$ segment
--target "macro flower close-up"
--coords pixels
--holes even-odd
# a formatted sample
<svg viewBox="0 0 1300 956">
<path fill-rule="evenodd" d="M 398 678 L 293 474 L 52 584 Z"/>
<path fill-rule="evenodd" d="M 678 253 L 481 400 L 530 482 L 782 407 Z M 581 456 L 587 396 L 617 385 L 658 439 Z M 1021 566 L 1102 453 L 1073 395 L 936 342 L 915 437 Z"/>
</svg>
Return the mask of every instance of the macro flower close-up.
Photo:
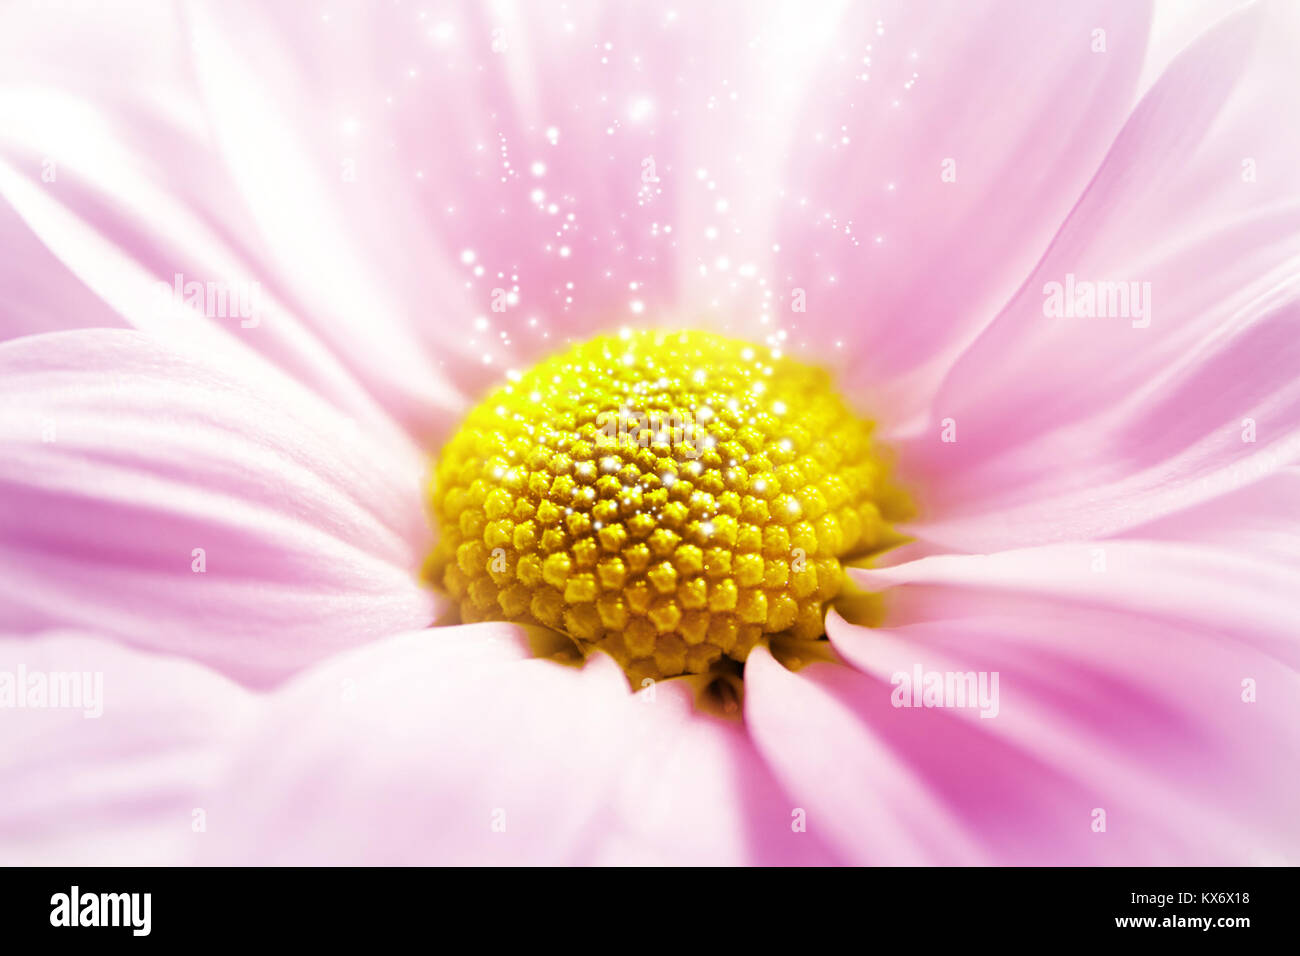
<svg viewBox="0 0 1300 956">
<path fill-rule="evenodd" d="M 1293 3 L 977 0 L 606 2 L 32 2 L 0 6 L 0 863 L 24 865 L 1295 865 L 1300 859 L 1300 7 Z"/>
</svg>

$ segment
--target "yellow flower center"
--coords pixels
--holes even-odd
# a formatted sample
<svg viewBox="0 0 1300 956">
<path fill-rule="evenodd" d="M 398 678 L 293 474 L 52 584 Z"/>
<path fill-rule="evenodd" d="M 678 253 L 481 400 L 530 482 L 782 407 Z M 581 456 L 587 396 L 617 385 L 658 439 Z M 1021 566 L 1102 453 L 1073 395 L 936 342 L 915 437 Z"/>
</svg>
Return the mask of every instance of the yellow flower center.
<svg viewBox="0 0 1300 956">
<path fill-rule="evenodd" d="M 441 539 L 425 573 L 458 601 L 464 621 L 505 620 L 539 624 L 564 632 L 584 651 L 604 650 L 623 666 L 634 684 L 742 662 L 758 642 L 780 636 L 812 641 L 824 635 L 824 609 L 843 587 L 842 560 L 865 556 L 893 541 L 889 524 L 905 506 L 872 439 L 872 424 L 856 416 L 837 396 L 826 373 L 761 347 L 707 333 L 644 331 L 605 336 L 572 347 L 513 379 L 473 410 L 438 458 L 431 500 Z"/>
</svg>

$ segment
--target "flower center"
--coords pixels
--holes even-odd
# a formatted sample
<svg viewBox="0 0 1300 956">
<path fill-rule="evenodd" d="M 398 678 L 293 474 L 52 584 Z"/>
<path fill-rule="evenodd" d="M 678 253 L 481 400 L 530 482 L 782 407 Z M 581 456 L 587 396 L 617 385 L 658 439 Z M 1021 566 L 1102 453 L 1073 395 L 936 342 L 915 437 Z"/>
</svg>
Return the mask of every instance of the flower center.
<svg viewBox="0 0 1300 956">
<path fill-rule="evenodd" d="M 464 621 L 501 620 L 538 623 L 567 633 L 583 651 L 604 650 L 622 665 L 635 684 L 743 661 L 757 643 L 776 637 L 810 640 L 824 636 L 824 607 L 843 587 L 842 560 L 864 556 L 892 542 L 889 524 L 905 506 L 872 439 L 872 424 L 855 416 L 836 394 L 826 373 L 761 347 L 706 333 L 644 331 L 596 338 L 549 358 L 499 389 L 470 413 L 437 462 L 431 507 L 442 533 L 425 575 L 458 600 Z"/>
</svg>

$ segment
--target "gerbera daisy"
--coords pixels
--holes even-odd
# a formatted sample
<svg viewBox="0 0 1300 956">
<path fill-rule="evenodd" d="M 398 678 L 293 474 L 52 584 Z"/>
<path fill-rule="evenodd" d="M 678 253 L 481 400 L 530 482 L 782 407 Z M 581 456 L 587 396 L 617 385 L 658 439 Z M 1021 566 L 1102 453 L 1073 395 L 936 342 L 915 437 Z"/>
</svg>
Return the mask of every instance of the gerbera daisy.
<svg viewBox="0 0 1300 956">
<path fill-rule="evenodd" d="M 12 5 L 0 14 L 0 428 L 0 567 L 0 854 L 6 862 L 471 863 L 1260 863 L 1297 861 L 1296 542 L 1300 223 L 1294 12 L 1283 5 L 1236 9 L 1195 38 L 1151 30 L 1147 3 L 606 4 L 434 5 L 188 3 L 105 12 L 94 5 Z"/>
</svg>

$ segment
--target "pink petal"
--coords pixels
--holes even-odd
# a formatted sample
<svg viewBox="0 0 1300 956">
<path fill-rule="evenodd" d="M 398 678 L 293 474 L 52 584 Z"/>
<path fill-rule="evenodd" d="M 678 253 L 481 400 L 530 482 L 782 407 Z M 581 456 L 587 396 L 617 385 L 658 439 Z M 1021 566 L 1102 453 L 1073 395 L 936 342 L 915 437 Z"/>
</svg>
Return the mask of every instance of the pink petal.
<svg viewBox="0 0 1300 956">
<path fill-rule="evenodd" d="M 827 625 L 835 647 L 882 694 L 894 674 L 923 670 L 1000 673 L 1001 705 L 997 717 L 984 720 L 971 710 L 898 710 L 900 747 L 913 742 L 918 767 L 967 815 L 971 831 L 994 835 L 996 856 L 1006 862 L 1210 864 L 1294 862 L 1300 855 L 1294 807 L 1300 795 L 1300 777 L 1294 770 L 1300 728 L 1300 648 L 1296 640 L 1294 468 L 1239 492 L 1142 526 L 1141 535 L 1074 545 L 1053 545 L 984 555 L 934 556 L 883 569 L 850 571 L 860 585 L 884 592 L 890 628 L 857 628 L 833 614 Z M 950 761 L 955 752 L 986 771 L 973 790 Z M 1109 833 L 1096 834 L 1081 821 L 1079 808 L 1107 810 Z M 943 752 L 919 744 L 926 738 L 965 741 Z M 1257 698 L 1246 702 L 1247 681 Z"/>
<path fill-rule="evenodd" d="M 287 238 L 264 227 L 269 212 L 251 205 L 231 167 L 250 155 L 246 138 L 234 157 L 225 155 L 203 117 L 217 114 L 203 103 L 195 83 L 184 19 L 137 8 L 102 24 L 91 17 L 65 22 L 61 12 L 43 8 L 16 12 L 3 35 L 13 60 L 27 62 L 26 51 L 38 46 L 64 64 L 96 60 L 96 49 L 127 50 L 145 36 L 155 53 L 125 69 L 84 70 L 77 66 L 53 72 L 34 64 L 19 83 L 0 88 L 0 233 L 16 252 L 39 242 L 49 253 L 22 252 L 28 271 L 0 312 L 0 335 L 8 336 L 77 326 L 129 325 L 158 334 L 177 335 L 225 350 L 265 357 L 324 394 L 352 417 L 381 421 L 379 402 L 414 433 L 443 434 L 466 401 L 420 344 L 408 321 L 418 313 L 389 305 L 382 278 L 364 270 L 359 251 L 347 247 L 353 228 L 307 209 L 296 224 L 285 259 L 318 269 L 314 287 L 336 295 L 329 310 L 304 297 L 277 263 L 273 243 Z M 190 282 L 253 290 L 256 315 L 244 318 L 159 300 L 158 287 Z M 269 166 L 281 156 L 268 141 L 251 152 Z M 295 181 L 295 196 L 314 183 L 305 166 Z M 326 183 L 312 201 L 325 208 L 334 185 Z"/>
<path fill-rule="evenodd" d="M 468 4 L 422 19 L 401 7 L 270 8 L 234 2 L 192 5 L 180 19 L 148 12 L 85 32 L 74 23 L 55 31 L 69 60 L 115 32 L 151 37 L 151 53 L 128 72 L 31 69 L 42 82 L 0 101 L 14 165 L 0 165 L 0 189 L 18 216 L 0 230 L 33 230 L 75 277 L 108 302 L 107 313 L 80 321 L 159 325 L 138 306 L 157 279 L 241 277 L 261 284 L 269 321 L 257 332 L 222 327 L 196 332 L 264 354 L 357 416 L 371 395 L 423 440 L 443 437 L 464 401 L 509 367 L 529 363 L 563 339 L 624 323 L 714 324 L 753 339 L 790 327 L 790 346 L 833 360 L 832 342 L 843 341 L 856 386 L 888 385 L 894 413 L 915 408 L 919 385 L 1005 298 L 1083 183 L 1127 107 L 1147 27 L 1145 3 L 1099 4 L 1067 22 L 1023 5 L 938 11 L 888 2 L 855 5 L 847 21 L 830 8 L 815 15 L 778 4 L 722 3 L 668 10 L 654 4 L 484 11 Z M 33 289 L 24 294 L 48 304 L 10 322 L 24 331 L 68 326 L 67 306 Z M 50 15 L 36 11 L 8 25 L 19 51 L 52 31 Z M 810 290 L 814 303 L 802 329 L 786 314 L 791 286 Z M 63 157 L 57 186 L 36 180 L 43 156 Z M 959 185 L 941 182 L 936 164 L 950 154 L 962 163 Z M 969 97 L 1025 106 L 988 115 L 965 108 Z M 935 284 L 928 265 L 942 256 L 956 275 Z M 1108 29 L 1106 56 L 1091 53 L 1092 29 Z M 839 226 L 851 222 L 871 243 L 855 247 Z M 871 83 L 858 79 L 865 46 L 872 46 Z M 713 41 L 724 30 L 749 39 L 731 49 Z M 1029 85 L 1034 73 L 1062 77 L 1056 85 Z M 1040 171 L 1027 197 L 1024 163 Z M 868 304 L 872 321 L 844 322 Z M 897 216 L 900 201 L 926 216 Z"/>
<path fill-rule="evenodd" d="M 833 614 L 828 624 L 835 647 L 862 674 L 841 680 L 847 694 L 870 718 L 870 732 L 900 754 L 984 846 L 991 862 L 1022 864 L 1249 864 L 1293 862 L 1300 857 L 1300 831 L 1293 817 L 1300 781 L 1294 767 L 1299 740 L 1296 672 L 1252 647 L 1222 639 L 1213 627 L 1142 615 L 1102 604 L 1068 605 L 1015 595 L 958 613 L 951 604 L 915 623 L 886 629 L 857 628 Z M 890 700 L 915 670 L 998 675 L 998 707 L 987 719 L 976 708 L 902 708 Z M 1242 700 L 1246 678 L 1257 685 L 1257 703 Z M 1106 811 L 1106 832 L 1092 829 L 1097 808 Z"/>
<path fill-rule="evenodd" d="M 590 331 L 638 314 L 679 323 L 691 317 L 677 300 L 670 197 L 642 209 L 637 200 L 645 156 L 655 155 L 668 184 L 676 164 L 732 154 L 736 137 L 718 134 L 709 152 L 683 157 L 675 134 L 680 85 L 720 87 L 737 79 L 736 63 L 706 38 L 754 18 L 751 3 L 682 12 L 679 23 L 662 8 L 520 10 L 499 12 L 510 55 L 495 55 L 496 25 L 481 8 L 466 3 L 427 20 L 404 8 L 341 5 L 328 10 L 232 3 L 190 5 L 176 23 L 153 15 L 95 27 L 94 37 L 63 23 L 67 58 L 117 32 L 146 33 L 171 56 L 150 57 L 153 83 L 129 70 L 120 88 L 89 70 L 33 71 L 44 82 L 0 105 L 17 159 L 12 170 L 0 166 L 0 189 L 28 225 L 131 324 L 142 324 L 131 305 L 152 278 L 246 275 L 261 282 L 274 322 L 241 338 L 352 411 L 349 374 L 422 439 L 444 437 L 464 392 L 476 393 L 521 355 L 525 363 L 554 348 L 567 328 Z M 10 25 L 18 49 L 49 33 L 51 19 L 38 13 Z M 37 182 L 42 155 L 65 157 L 57 190 Z M 691 99 L 690 129 L 713 128 L 705 101 Z M 105 278 L 91 275 L 110 254 L 91 239 L 118 246 L 123 253 Z M 653 124 L 627 118 L 642 100 L 662 104 Z M 515 291 L 508 316 L 494 313 L 495 290 Z M 605 58 L 605 42 L 640 54 Z M 542 187 L 558 211 L 531 198 Z M 746 66 L 749 76 L 767 75 L 765 62 Z M 40 325 L 25 332 L 67 324 L 54 315 Z M 116 122 L 110 129 L 98 114 L 101 103 Z M 147 168 L 144 157 L 165 157 L 160 169 Z M 490 331 L 475 328 L 475 317 L 494 320 Z M 703 195 L 705 183 L 675 177 Z M 534 162 L 547 167 L 544 180 L 530 172 Z"/>
<path fill-rule="evenodd" d="M 1247 554 L 1276 563 L 1296 565 L 1300 560 L 1300 469 L 1292 465 L 1231 492 L 1126 531 L 1121 537 L 1221 547 L 1238 554 Z"/>
<path fill-rule="evenodd" d="M 1142 102 L 1046 255 L 1007 308 L 956 364 L 932 405 L 929 423 L 903 448 L 930 519 L 913 530 L 923 538 L 957 548 L 976 550 L 1109 535 L 1257 479 L 1300 453 L 1300 392 L 1296 388 L 1297 260 L 1300 250 L 1300 211 L 1291 166 L 1300 146 L 1300 130 L 1274 120 L 1300 109 L 1292 73 L 1294 25 L 1276 22 L 1287 10 L 1255 7 L 1229 19 L 1180 56 Z M 1151 318 L 1069 318 L 1044 315 L 1045 287 L 1072 274 L 1080 281 L 1150 282 Z M 944 421 L 952 419 L 956 441 L 941 441 Z M 1243 177 L 1247 160 L 1258 175 L 1255 182 Z"/>
<path fill-rule="evenodd" d="M 867 630 L 831 614 L 827 627 L 836 649 L 861 673 L 853 698 L 879 711 L 871 723 L 964 817 L 970 832 L 986 836 L 997 861 L 1023 863 L 1278 863 L 1300 859 L 1300 834 L 1294 815 L 1300 780 L 1294 769 L 1300 726 L 1300 647 L 1295 637 L 1296 469 L 1287 469 L 1248 488 L 1143 525 L 1123 538 L 977 555 L 932 556 L 882 569 L 850 569 L 858 584 L 884 593 L 890 627 Z M 967 709 L 933 710 L 884 708 L 894 676 L 924 671 L 999 673 L 1001 706 L 991 719 Z M 1089 825 L 1093 808 L 1108 813 L 1108 832 L 1097 835 Z M 1257 700 L 1244 699 L 1247 680 Z"/>
<path fill-rule="evenodd" d="M 765 648 L 757 648 L 747 660 L 745 718 L 756 745 L 784 785 L 795 808 L 803 811 L 808 833 L 820 837 L 856 864 L 905 865 L 921 863 L 971 863 L 979 859 L 975 840 L 961 831 L 954 814 L 929 792 L 925 781 L 908 766 L 904 755 L 893 753 L 868 730 L 867 715 L 842 693 L 842 683 L 856 679 L 850 669 L 818 663 L 796 674 L 779 664 Z"/>
<path fill-rule="evenodd" d="M 158 657 L 80 635 L 51 633 L 37 638 L 0 638 L 0 680 L 23 678 L 50 686 L 60 674 L 73 679 L 79 695 L 76 707 L 16 706 L 14 698 L 0 714 L 6 730 L 0 739 L 0 856 L 9 865 L 172 865 L 192 851 L 191 842 L 207 838 L 193 829 L 205 810 L 205 793 L 218 779 L 227 753 L 256 713 L 250 694 L 209 670 L 183 659 Z M 24 694 L 24 703 L 33 704 L 39 699 Z"/>
<path fill-rule="evenodd" d="M 704 244 L 704 224 L 673 223 L 718 198 L 696 169 L 735 164 L 737 142 L 768 158 L 782 153 L 767 147 L 774 57 L 787 64 L 788 28 L 803 16 L 743 2 L 670 12 L 658 6 L 504 11 L 490 16 L 469 3 L 423 22 L 406 8 L 345 5 L 328 10 L 232 3 L 190 5 L 176 19 L 148 11 L 107 23 L 66 21 L 41 9 L 10 18 L 7 37 L 19 62 L 25 49 L 57 36 L 59 60 L 98 62 L 97 49 L 150 37 L 147 70 L 30 69 L 40 82 L 0 97 L 0 192 L 9 205 L 0 226 L 19 245 L 33 232 L 64 266 L 44 282 L 22 284 L 22 307 L 2 317 L 9 335 L 75 325 L 124 323 L 160 332 L 178 325 L 178 315 L 155 315 L 150 295 L 159 279 L 236 280 L 260 283 L 266 320 L 254 330 L 191 320 L 186 334 L 265 355 L 359 418 L 370 394 L 413 433 L 430 443 L 445 435 L 465 399 L 499 378 L 501 368 L 530 363 L 570 332 L 588 333 L 627 320 L 699 324 L 710 300 L 680 294 L 678 272 L 696 272 L 698 253 L 678 254 L 677 235 Z M 750 23 L 764 23 L 766 47 L 722 53 L 712 39 L 722 28 L 752 35 Z M 63 288 L 87 286 L 105 304 L 70 318 Z M 722 183 L 734 192 L 733 210 L 749 209 L 747 171 L 738 165 Z M 640 195 L 646 158 L 656 160 L 663 194 Z M 59 156 L 57 181 L 41 181 L 44 158 Z M 515 294 L 505 315 L 493 312 L 498 290 Z M 765 251 L 770 239 L 756 227 L 747 238 Z M 683 86 L 717 95 L 681 98 Z M 748 91 L 738 107 L 727 94 L 738 87 Z M 501 30 L 508 51 L 492 51 Z"/>
<path fill-rule="evenodd" d="M 1154 5 L 1149 42 L 1138 89 L 1143 95 L 1156 82 L 1176 56 L 1202 34 L 1243 5 L 1239 0 L 1182 0 L 1177 5 L 1164 4 Z"/>
<path fill-rule="evenodd" d="M 4 712 L 9 727 L 0 755 L 7 786 L 0 795 L 0 854 L 10 861 L 72 865 L 194 862 L 257 863 L 798 863 L 834 861 L 816 836 L 791 831 L 790 807 L 738 725 L 693 713 L 684 683 L 668 682 L 633 697 L 618 667 L 599 657 L 580 670 L 532 658 L 524 631 L 508 625 L 482 624 L 393 636 L 336 657 L 270 695 L 251 692 L 177 657 L 157 657 L 105 641 L 55 636 L 0 641 L 0 674 L 75 672 L 102 675 L 102 717 L 87 719 L 82 708 L 24 708 Z"/>
<path fill-rule="evenodd" d="M 814 293 L 813 319 L 790 342 L 827 358 L 828 328 L 850 344 L 871 377 L 897 376 L 959 344 L 1011 291 L 1083 185 L 1122 119 L 1140 62 L 1148 16 L 1144 3 L 1099 4 L 1066 23 L 1019 4 L 976 12 L 961 4 L 940 12 L 884 2 L 855 6 L 849 19 L 772 4 L 722 3 L 668 10 L 657 5 L 526 7 L 487 14 L 470 4 L 414 19 L 408 9 L 345 5 L 320 12 L 232 3 L 195 5 L 192 20 L 197 88 L 236 193 L 245 198 L 277 272 L 328 334 L 378 314 L 387 333 L 409 314 L 455 384 L 474 394 L 504 366 L 527 364 L 562 338 L 625 323 L 715 324 L 749 337 L 763 337 L 785 322 L 761 322 L 796 279 Z M 824 212 L 890 234 L 888 249 L 855 248 L 821 216 Z M 936 138 L 966 169 L 956 190 L 940 182 Z M 967 97 L 1026 105 L 998 111 L 998 123 L 966 108 Z M 960 275 L 937 285 L 920 266 L 942 254 Z M 853 148 L 832 150 L 816 134 L 848 129 Z M 873 85 L 857 79 L 866 44 L 874 47 Z M 1109 30 L 1106 56 L 1091 53 L 1091 32 L 1100 25 Z M 926 204 L 927 216 L 903 219 L 897 203 Z M 748 39 L 732 48 L 713 42 L 722 29 Z M 1059 83 L 1028 86 L 1026 74 L 1059 75 Z M 1025 162 L 1042 172 L 1026 197 Z M 868 302 L 874 319 L 843 325 Z M 908 107 L 895 111 L 886 98 L 896 87 Z M 493 310 L 499 292 L 514 295 L 503 314 Z M 828 268 L 847 280 L 823 289 Z M 906 305 L 907 325 L 890 317 Z M 822 89 L 848 91 L 827 101 Z"/>
<path fill-rule="evenodd" d="M 800 324 L 792 338 L 842 365 L 844 385 L 893 419 L 918 412 L 952 357 L 992 318 L 1024 279 L 1094 172 L 1129 111 L 1147 39 L 1149 4 L 1125 1 L 1081 4 L 983 3 L 855 2 L 808 84 L 810 97 L 794 121 L 777 227 L 780 320 Z M 807 316 L 791 313 L 793 286 L 805 291 Z M 1105 31 L 1105 53 L 1093 52 L 1097 30 Z"/>
<path fill-rule="evenodd" d="M 280 691 L 210 801 L 225 824 L 220 838 L 203 845 L 202 862 L 403 864 L 704 863 L 790 862 L 827 859 L 820 843 L 790 839 L 788 806 L 737 727 L 692 714 L 681 687 L 670 683 L 633 697 L 619 668 L 600 656 L 580 670 L 515 655 L 484 657 L 474 644 L 497 632 L 508 642 L 511 626 L 485 625 L 398 636 L 332 659 Z"/>
<path fill-rule="evenodd" d="M 741 269 L 746 293 L 760 292 L 757 254 L 770 251 L 769 225 L 789 128 L 773 114 L 793 115 L 803 90 L 791 82 L 834 26 L 834 16 L 812 17 L 779 4 L 726 2 L 669 8 L 654 4 L 531 4 L 491 10 L 462 3 L 419 18 L 403 7 L 336 6 L 323 24 L 316 10 L 229 3 L 203 5 L 196 14 L 201 88 L 244 194 L 252 196 L 264 230 L 296 239 L 272 245 L 303 296 L 328 311 L 353 298 L 330 273 L 339 259 L 296 242 L 300 223 L 346 222 L 357 248 L 345 260 L 380 276 L 385 293 L 415 317 L 447 374 L 472 395 L 499 378 L 501 368 L 528 365 L 569 338 L 615 329 L 623 323 L 718 324 L 758 336 L 757 313 L 727 301 Z M 696 281 L 726 254 L 735 261 L 724 276 Z M 747 37 L 746 44 L 720 47 L 715 38 L 724 31 Z M 240 155 L 250 137 L 272 152 Z M 339 189 L 341 162 L 357 173 Z M 710 228 L 725 236 L 721 243 L 706 238 Z"/>
<path fill-rule="evenodd" d="M 881 569 L 850 568 L 849 575 L 863 588 L 874 591 L 904 588 L 889 594 L 891 621 L 910 623 L 1003 607 L 1009 596 L 1031 595 L 1072 606 L 1097 606 L 1218 631 L 1225 641 L 1239 642 L 1293 665 L 1300 665 L 1300 645 L 1295 636 L 1293 622 L 1297 611 L 1292 568 L 1247 551 L 1239 552 L 1217 545 L 1193 542 L 1115 539 L 1087 543 L 1051 545 L 979 555 L 937 555 Z"/>
<path fill-rule="evenodd" d="M 237 376 L 214 365 L 210 357 L 127 331 L 89 330 L 23 338 L 0 345 L 1 526 L 0 625 L 12 631 L 63 625 L 90 628 L 136 645 L 194 657 L 244 681 L 261 682 L 277 678 L 337 650 L 398 629 L 425 625 L 434 615 L 434 599 L 418 583 L 418 565 L 430 545 L 419 486 L 424 466 L 418 450 L 386 433 L 366 434 L 281 375 L 252 368 Z"/>
<path fill-rule="evenodd" d="M 667 681 L 656 687 L 655 720 L 647 721 L 641 738 L 627 741 L 638 750 L 635 757 L 624 757 L 626 768 L 618 790 L 616 812 L 600 818 L 607 824 L 606 835 L 592 846 L 588 862 L 606 864 L 661 864 L 823 865 L 840 862 L 825 837 L 796 828 L 795 806 L 755 747 L 747 727 L 739 722 L 721 720 L 693 710 L 691 685 L 680 681 Z"/>
</svg>

